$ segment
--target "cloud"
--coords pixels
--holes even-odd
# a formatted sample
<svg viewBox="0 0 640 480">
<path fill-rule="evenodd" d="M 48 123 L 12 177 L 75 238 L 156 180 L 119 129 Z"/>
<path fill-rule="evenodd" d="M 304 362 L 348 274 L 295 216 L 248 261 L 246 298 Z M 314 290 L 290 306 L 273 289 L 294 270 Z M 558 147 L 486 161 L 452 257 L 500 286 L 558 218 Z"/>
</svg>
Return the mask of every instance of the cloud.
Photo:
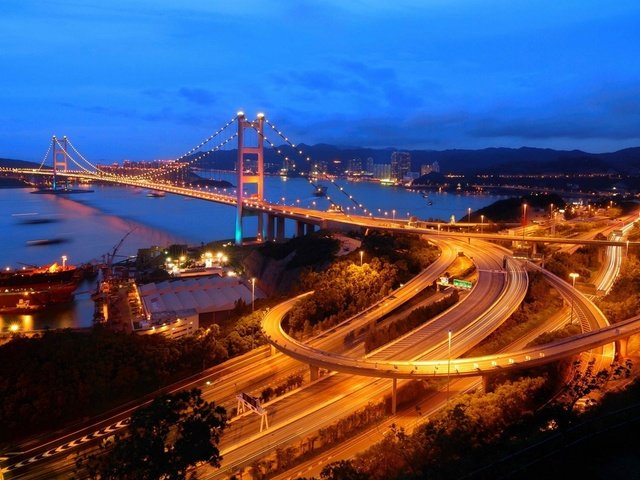
<svg viewBox="0 0 640 480">
<path fill-rule="evenodd" d="M 198 105 L 203 106 L 211 105 L 215 103 L 216 99 L 212 92 L 203 88 L 195 88 L 181 87 L 178 92 L 179 96 L 185 99 L 190 102 Z"/>
<path fill-rule="evenodd" d="M 590 139 L 600 139 L 623 140 L 636 139 L 640 137 L 640 85 L 602 85 L 588 92 L 567 97 L 519 112 L 507 109 L 475 118 L 466 131 L 470 136 L 484 138 L 510 137 L 533 140 L 566 138 L 579 140 Z"/>
<path fill-rule="evenodd" d="M 171 123 L 190 126 L 207 126 L 210 122 L 202 116 L 191 112 L 179 112 L 167 107 L 154 111 L 144 112 L 131 109 L 124 109 L 114 108 L 102 105 L 91 105 L 87 106 L 68 103 L 60 103 L 64 107 L 83 112 L 111 118 L 124 118 L 138 121 L 140 120 L 155 123 Z"/>
</svg>

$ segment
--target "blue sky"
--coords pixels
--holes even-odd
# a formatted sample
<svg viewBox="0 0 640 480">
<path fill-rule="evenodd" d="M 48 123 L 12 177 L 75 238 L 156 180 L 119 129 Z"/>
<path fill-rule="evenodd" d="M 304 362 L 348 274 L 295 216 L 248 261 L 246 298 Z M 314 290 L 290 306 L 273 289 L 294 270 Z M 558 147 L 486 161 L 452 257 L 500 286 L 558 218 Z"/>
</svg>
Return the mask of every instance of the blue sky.
<svg viewBox="0 0 640 480">
<path fill-rule="evenodd" d="M 0 156 L 40 161 L 52 134 L 69 136 L 86 157 L 98 161 L 136 160 L 177 157 L 228 121 L 240 109 L 252 115 L 262 110 L 296 142 L 358 146 L 438 149 L 535 146 L 600 152 L 640 145 L 640 2 L 635 1 L 359 0 L 344 1 L 278 0 L 173 0 L 2 0 L 0 7 Z"/>
</svg>

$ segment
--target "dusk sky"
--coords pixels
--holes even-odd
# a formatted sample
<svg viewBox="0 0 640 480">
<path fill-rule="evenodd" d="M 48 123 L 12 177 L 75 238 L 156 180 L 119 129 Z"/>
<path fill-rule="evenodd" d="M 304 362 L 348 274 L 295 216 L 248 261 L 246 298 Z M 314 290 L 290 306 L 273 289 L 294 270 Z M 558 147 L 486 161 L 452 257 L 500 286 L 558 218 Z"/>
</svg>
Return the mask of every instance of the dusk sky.
<svg viewBox="0 0 640 480">
<path fill-rule="evenodd" d="M 52 134 L 69 136 L 86 157 L 97 162 L 178 157 L 242 110 L 250 116 L 262 111 L 296 143 L 432 149 L 534 146 L 602 152 L 640 145 L 640 3 L 636 0 L 601 1 L 413 0 L 261 0 L 127 0 L 2 0 L 0 7 L 0 157 L 41 161 Z"/>
</svg>

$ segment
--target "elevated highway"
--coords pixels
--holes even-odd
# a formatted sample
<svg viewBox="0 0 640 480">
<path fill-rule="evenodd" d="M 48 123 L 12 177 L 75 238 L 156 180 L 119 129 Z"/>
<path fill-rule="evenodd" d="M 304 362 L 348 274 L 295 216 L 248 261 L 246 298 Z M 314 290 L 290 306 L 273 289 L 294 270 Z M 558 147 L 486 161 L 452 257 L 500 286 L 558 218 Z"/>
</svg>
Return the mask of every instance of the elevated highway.
<svg viewBox="0 0 640 480">
<path fill-rule="evenodd" d="M 640 332 L 640 317 L 635 317 L 625 322 L 610 326 L 601 311 L 589 300 L 568 284 L 552 274 L 545 272 L 549 280 L 564 296 L 573 298 L 574 307 L 586 331 L 580 335 L 540 346 L 517 351 L 481 357 L 465 358 L 447 358 L 442 342 L 430 352 L 438 352 L 442 356 L 428 360 L 411 360 L 385 359 L 376 354 L 360 358 L 354 358 L 321 350 L 294 339 L 284 332 L 281 322 L 286 313 L 291 309 L 298 299 L 292 299 L 277 306 L 266 315 L 263 321 L 263 327 L 268 340 L 275 348 L 292 357 L 306 363 L 316 365 L 330 370 L 365 376 L 384 378 L 425 378 L 451 375 L 460 376 L 477 376 L 512 369 L 536 366 L 555 361 L 603 345 L 610 345 L 609 350 L 604 355 L 613 357 L 613 342 L 626 338 L 630 335 Z M 454 343 L 464 342 L 468 345 L 463 331 L 454 337 Z M 485 325 L 484 337 L 493 330 L 491 323 L 480 321 L 480 325 Z M 417 333 L 413 332 L 405 337 L 413 339 Z"/>
</svg>

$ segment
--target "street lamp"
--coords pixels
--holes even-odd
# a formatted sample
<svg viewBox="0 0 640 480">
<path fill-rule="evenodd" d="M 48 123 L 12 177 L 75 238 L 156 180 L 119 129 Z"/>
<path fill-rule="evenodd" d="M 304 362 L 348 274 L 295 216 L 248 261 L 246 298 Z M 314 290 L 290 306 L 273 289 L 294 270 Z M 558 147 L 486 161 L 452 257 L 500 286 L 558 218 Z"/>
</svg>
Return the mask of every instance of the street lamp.
<svg viewBox="0 0 640 480">
<path fill-rule="evenodd" d="M 468 211 L 468 223 L 471 223 L 470 217 L 471 213 L 471 209 L 469 206 Z"/>
<path fill-rule="evenodd" d="M 569 275 L 572 279 L 572 284 L 574 291 L 575 289 L 575 282 L 579 275 L 578 273 L 570 273 Z M 574 302 L 574 298 L 572 293 L 571 308 L 571 312 L 570 323 L 573 324 L 573 320 Z"/>
<path fill-rule="evenodd" d="M 395 220 L 395 218 L 396 210 L 394 209 L 392 209 L 392 219 Z"/>
<path fill-rule="evenodd" d="M 251 303 L 252 307 L 252 314 L 254 311 L 255 291 L 255 282 L 256 280 L 254 276 L 252 279 L 251 277 L 252 291 L 252 299 Z"/>
<path fill-rule="evenodd" d="M 526 215 L 527 205 L 525 202 L 523 205 L 523 211 L 522 228 L 522 232 L 523 242 L 524 240 L 525 235 L 526 219 Z"/>
<path fill-rule="evenodd" d="M 481 224 L 480 231 L 481 235 L 483 233 L 483 229 L 484 215 L 481 215 Z"/>
<path fill-rule="evenodd" d="M 62 255 L 61 260 L 62 258 L 62 264 L 63 268 L 66 267 L 67 256 L 66 255 Z"/>
<path fill-rule="evenodd" d="M 447 375 L 447 405 L 449 404 L 450 390 L 450 377 L 451 355 L 452 332 L 452 331 L 448 329 L 448 354 Z"/>
<path fill-rule="evenodd" d="M 364 254 L 363 250 L 360 250 L 359 255 L 360 253 L 360 265 L 362 268 L 363 262 L 363 254 Z"/>
</svg>

